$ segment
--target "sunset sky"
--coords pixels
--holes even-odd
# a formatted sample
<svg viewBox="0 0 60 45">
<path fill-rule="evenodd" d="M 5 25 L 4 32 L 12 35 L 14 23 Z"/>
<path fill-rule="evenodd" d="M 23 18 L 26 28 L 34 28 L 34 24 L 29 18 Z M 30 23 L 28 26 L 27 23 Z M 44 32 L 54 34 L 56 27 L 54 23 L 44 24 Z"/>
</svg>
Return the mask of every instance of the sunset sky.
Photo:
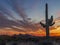
<svg viewBox="0 0 60 45">
<path fill-rule="evenodd" d="M 30 34 L 36 36 L 45 36 L 45 30 L 39 23 L 41 20 L 44 24 L 45 16 L 45 4 L 48 3 L 49 19 L 51 16 L 52 15 L 53 15 L 55 23 L 55 25 L 51 27 L 50 28 L 50 35 L 53 36 L 60 36 L 60 0 L 0 0 L 0 34 L 5 34 L 9 35 L 18 34 Z"/>
</svg>

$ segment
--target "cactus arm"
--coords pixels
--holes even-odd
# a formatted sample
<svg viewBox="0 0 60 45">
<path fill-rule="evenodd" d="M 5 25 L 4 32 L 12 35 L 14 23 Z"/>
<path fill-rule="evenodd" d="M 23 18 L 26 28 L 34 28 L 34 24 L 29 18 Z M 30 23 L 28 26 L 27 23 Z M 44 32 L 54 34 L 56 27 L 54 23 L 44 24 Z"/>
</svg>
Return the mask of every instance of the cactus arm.
<svg viewBox="0 0 60 45">
<path fill-rule="evenodd" d="M 51 24 L 53 21 L 53 16 L 51 16 L 50 21 Z"/>
<path fill-rule="evenodd" d="M 49 26 L 52 26 L 56 23 L 54 22 L 53 21 L 53 17 L 52 15 L 50 19 L 48 19 L 48 22 Z"/>
<path fill-rule="evenodd" d="M 51 18 L 51 22 L 53 22 L 53 16 L 51 16 L 50 20 Z"/>
<path fill-rule="evenodd" d="M 54 22 L 53 21 L 53 17 L 52 15 L 50 19 L 48 19 L 48 23 Z"/>
<path fill-rule="evenodd" d="M 41 22 L 40 21 L 41 26 L 43 26 L 45 28 L 46 25 Z"/>
<path fill-rule="evenodd" d="M 49 25 L 52 26 L 56 23 L 54 21 L 52 24 Z"/>
</svg>

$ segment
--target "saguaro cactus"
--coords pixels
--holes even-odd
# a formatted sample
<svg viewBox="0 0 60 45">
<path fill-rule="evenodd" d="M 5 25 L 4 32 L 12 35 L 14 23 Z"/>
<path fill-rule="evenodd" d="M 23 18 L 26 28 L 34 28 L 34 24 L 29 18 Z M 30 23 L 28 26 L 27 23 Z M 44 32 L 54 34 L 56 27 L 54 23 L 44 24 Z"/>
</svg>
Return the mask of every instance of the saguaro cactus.
<svg viewBox="0 0 60 45">
<path fill-rule="evenodd" d="M 45 9 L 45 13 L 46 23 L 44 25 L 41 21 L 40 23 L 42 27 L 43 25 L 43 28 L 46 28 L 46 37 L 48 40 L 49 36 L 49 26 L 52 26 L 56 23 L 54 22 L 53 21 L 53 17 L 52 15 L 50 19 L 48 19 L 48 4 L 46 2 L 46 4 L 45 7 L 46 5 Z"/>
</svg>

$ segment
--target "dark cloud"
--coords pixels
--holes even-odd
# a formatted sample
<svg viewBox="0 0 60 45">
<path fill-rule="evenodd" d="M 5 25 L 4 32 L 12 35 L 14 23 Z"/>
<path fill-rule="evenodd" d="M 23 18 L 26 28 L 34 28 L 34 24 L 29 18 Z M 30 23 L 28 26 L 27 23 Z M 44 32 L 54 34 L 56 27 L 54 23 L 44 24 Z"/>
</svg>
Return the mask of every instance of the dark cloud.
<svg viewBox="0 0 60 45">
<path fill-rule="evenodd" d="M 0 28 L 5 27 L 9 27 L 15 25 L 19 26 L 18 25 L 20 24 L 17 24 L 17 23 L 13 21 L 8 19 L 9 18 L 5 18 L 7 17 L 1 13 L 0 14 Z"/>
<path fill-rule="evenodd" d="M 38 25 L 31 21 L 31 18 L 28 18 L 28 16 L 26 15 L 26 13 L 24 9 L 22 6 L 18 4 L 17 0 L 14 0 L 14 1 L 11 0 L 11 2 L 14 2 L 12 3 L 14 6 L 15 11 L 9 8 L 6 7 L 4 7 L 4 5 L 1 6 L 1 8 L 0 8 L 1 10 L 0 11 L 1 11 L 1 13 L 0 16 L 1 18 L 0 18 L 0 28 L 5 28 L 5 27 L 8 27 L 14 29 L 15 31 L 35 31 L 41 28 L 35 24 Z M 22 18 L 22 20 L 18 20 L 14 17 L 14 12 L 19 14 L 19 15 Z M 5 16 L 5 14 L 12 18 L 13 20 L 10 20 Z M 24 29 L 19 29 L 19 28 L 24 28 Z M 16 26 L 16 27 L 13 27 L 13 26 Z M 16 27 L 19 27 L 19 28 L 16 28 Z M 16 12 L 15 11 L 16 11 Z"/>
<path fill-rule="evenodd" d="M 21 20 L 17 22 L 13 21 L 14 20 L 9 20 L 4 14 L 0 12 L 0 28 L 4 28 L 8 27 L 14 29 L 16 31 L 25 31 L 23 32 L 27 31 L 31 31 L 33 29 L 34 30 L 35 29 L 36 31 L 37 27 L 35 24 L 31 23 L 23 22 L 25 21 Z M 21 28 L 25 28 L 23 29 L 18 29 Z M 16 26 L 15 28 L 12 26 Z M 20 27 L 18 28 L 16 28 L 17 26 L 18 27 Z M 19 22 L 21 23 L 18 23 Z"/>
<path fill-rule="evenodd" d="M 21 6 L 17 0 L 15 0 L 13 4 L 14 4 L 14 7 L 15 9 L 18 13 L 20 17 L 22 17 L 23 20 L 22 23 L 26 29 L 27 28 L 33 30 L 38 30 L 38 29 L 35 24 L 30 23 L 30 20 L 29 22 L 28 17 L 24 9 L 25 8 Z"/>
</svg>

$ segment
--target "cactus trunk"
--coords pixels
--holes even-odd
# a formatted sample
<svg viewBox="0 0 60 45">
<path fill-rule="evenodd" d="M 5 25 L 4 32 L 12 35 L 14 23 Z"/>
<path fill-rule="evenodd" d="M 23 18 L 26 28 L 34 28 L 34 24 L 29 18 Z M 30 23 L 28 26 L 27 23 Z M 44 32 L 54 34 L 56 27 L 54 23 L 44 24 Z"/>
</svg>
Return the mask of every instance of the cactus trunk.
<svg viewBox="0 0 60 45">
<path fill-rule="evenodd" d="M 46 21 L 46 39 L 50 38 L 49 37 L 49 29 L 48 18 L 48 4 L 46 2 L 46 7 L 45 8 L 47 9 L 45 9 Z"/>
</svg>

